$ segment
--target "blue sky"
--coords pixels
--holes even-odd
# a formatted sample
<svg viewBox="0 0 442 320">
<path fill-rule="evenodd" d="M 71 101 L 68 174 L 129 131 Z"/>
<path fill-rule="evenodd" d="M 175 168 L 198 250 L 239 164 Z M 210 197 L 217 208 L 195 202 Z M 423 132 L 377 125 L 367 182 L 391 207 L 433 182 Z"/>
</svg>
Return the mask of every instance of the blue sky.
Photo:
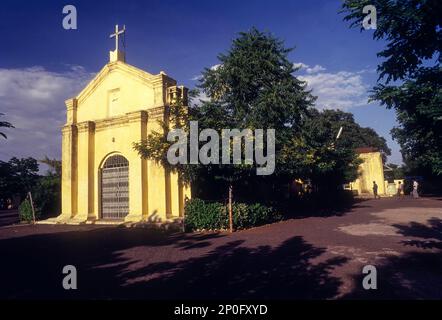
<svg viewBox="0 0 442 320">
<path fill-rule="evenodd" d="M 156 1 L 35 1 L 7 0 L 2 2 L 0 12 L 0 111 L 18 128 L 7 130 L 8 140 L 1 140 L 0 159 L 9 159 L 12 155 L 42 157 L 46 154 L 60 159 L 61 136 L 60 129 L 65 119 L 64 100 L 76 94 L 88 80 L 108 62 L 108 51 L 114 49 L 114 42 L 108 38 L 115 24 L 126 25 L 126 52 L 127 62 L 152 73 L 163 71 L 191 89 L 197 83 L 195 79 L 203 69 L 218 64 L 217 55 L 227 50 L 232 40 L 238 32 L 248 30 L 253 26 L 270 32 L 284 40 L 287 46 L 296 47 L 289 57 L 292 61 L 302 67 L 297 75 L 308 83 L 318 97 L 318 108 L 339 108 L 353 113 L 357 121 L 363 126 L 370 126 L 386 138 L 393 153 L 389 160 L 396 163 L 402 162 L 398 147 L 388 132 L 396 124 L 394 112 L 375 103 L 367 104 L 367 92 L 377 80 L 375 70 L 379 60 L 375 55 L 385 44 L 372 40 L 372 30 L 362 31 L 348 28 L 342 14 L 338 14 L 341 2 L 337 0 L 314 0 L 306 1 L 282 0 L 202 1 L 198 0 L 178 1 L 166 0 Z M 62 7 L 68 4 L 76 5 L 78 16 L 78 30 L 66 30 L 62 28 Z"/>
</svg>

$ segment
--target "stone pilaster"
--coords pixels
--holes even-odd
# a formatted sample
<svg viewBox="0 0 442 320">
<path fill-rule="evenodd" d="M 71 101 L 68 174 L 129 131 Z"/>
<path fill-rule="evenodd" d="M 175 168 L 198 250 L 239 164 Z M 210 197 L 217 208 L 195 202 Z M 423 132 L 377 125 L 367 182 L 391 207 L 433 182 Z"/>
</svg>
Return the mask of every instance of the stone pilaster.
<svg viewBox="0 0 442 320">
<path fill-rule="evenodd" d="M 75 125 L 65 125 L 62 129 L 62 211 L 59 217 L 60 220 L 70 219 L 72 217 L 77 213 L 77 129 Z"/>
<path fill-rule="evenodd" d="M 140 157 L 135 150 L 132 150 L 133 155 L 129 158 L 132 159 L 129 163 L 129 215 L 125 217 L 125 221 L 141 221 L 147 214 L 148 207 L 147 196 L 147 184 L 144 182 L 148 180 L 147 173 L 147 165 L 146 160 Z M 129 126 L 127 131 L 129 135 L 126 139 L 130 143 L 137 142 L 146 138 L 147 130 L 147 118 L 148 116 L 146 111 L 138 111 L 127 114 Z"/>
<path fill-rule="evenodd" d="M 87 122 L 82 122 L 77 125 L 78 129 L 78 150 L 77 154 L 78 176 L 78 187 L 77 198 L 78 206 L 77 204 L 78 211 L 74 218 L 77 220 L 85 221 L 89 218 L 96 218 L 94 211 L 94 183 L 95 185 L 94 176 L 94 161 L 95 157 L 94 154 L 95 149 L 94 142 L 94 136 L 95 124 L 91 121 L 85 121 Z"/>
</svg>

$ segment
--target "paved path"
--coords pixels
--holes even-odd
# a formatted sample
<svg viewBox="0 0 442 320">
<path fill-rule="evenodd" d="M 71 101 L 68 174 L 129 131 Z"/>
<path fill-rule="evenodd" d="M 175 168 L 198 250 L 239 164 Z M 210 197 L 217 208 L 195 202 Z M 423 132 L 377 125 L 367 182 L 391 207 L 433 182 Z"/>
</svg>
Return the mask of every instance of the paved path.
<svg viewBox="0 0 442 320">
<path fill-rule="evenodd" d="M 232 234 L 215 233 L 201 234 L 168 233 L 150 230 L 105 226 L 54 226 L 48 225 L 0 227 L 0 298 L 139 298 L 152 299 L 175 298 L 179 299 L 200 298 L 271 298 L 307 299 L 360 298 L 442 298 L 442 199 L 404 199 L 369 200 L 358 204 L 350 211 L 338 216 L 295 219 Z M 378 290 L 362 290 L 362 267 L 367 264 L 376 265 L 378 273 Z M 62 267 L 69 264 L 76 266 L 78 273 L 78 290 L 62 290 Z"/>
<path fill-rule="evenodd" d="M 12 210 L 0 210 L 0 227 L 4 226 L 11 225 L 19 223 L 19 215 L 18 210 L 14 209 Z"/>
</svg>

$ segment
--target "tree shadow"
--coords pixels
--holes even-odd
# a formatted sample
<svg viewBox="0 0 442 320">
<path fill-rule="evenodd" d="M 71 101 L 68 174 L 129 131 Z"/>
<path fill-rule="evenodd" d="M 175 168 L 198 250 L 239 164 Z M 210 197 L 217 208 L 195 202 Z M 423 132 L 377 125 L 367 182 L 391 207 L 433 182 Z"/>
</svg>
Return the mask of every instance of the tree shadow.
<svg viewBox="0 0 442 320">
<path fill-rule="evenodd" d="M 152 264 L 144 268 L 124 273 L 123 277 L 126 282 L 132 279 L 140 279 L 138 283 L 126 285 L 129 296 L 136 297 L 142 296 L 152 299 L 174 298 L 197 299 L 324 299 L 331 298 L 337 295 L 341 282 L 338 278 L 331 277 L 330 273 L 334 267 L 344 264 L 348 259 L 341 257 L 337 257 L 315 265 L 311 264 L 310 260 L 317 257 L 323 253 L 323 249 L 316 248 L 304 242 L 301 237 L 293 237 L 274 249 L 269 246 L 259 246 L 255 248 L 242 247 L 243 240 L 232 241 L 217 247 L 205 256 L 190 259 L 176 263 L 170 263 Z M 151 275 L 156 272 L 161 274 L 157 277 L 146 282 L 143 278 L 147 275 Z"/>
<path fill-rule="evenodd" d="M 425 224 L 413 222 L 408 225 L 393 225 L 399 230 L 398 232 L 403 235 L 409 237 L 419 238 L 425 240 L 408 240 L 402 241 L 403 244 L 409 246 L 413 246 L 426 249 L 436 248 L 441 249 L 442 247 L 442 220 L 437 218 L 432 218 Z"/>
<path fill-rule="evenodd" d="M 0 227 L 7 226 L 19 223 L 20 222 L 19 215 L 17 210 L 0 210 Z"/>
<path fill-rule="evenodd" d="M 360 284 L 355 291 L 344 297 L 348 299 L 442 299 L 442 251 L 442 220 L 434 218 L 428 221 L 428 225 L 414 222 L 407 225 L 393 225 L 399 230 L 398 232 L 404 236 L 413 238 L 401 241 L 401 244 L 415 250 L 406 253 L 400 256 L 394 256 L 386 259 L 385 263 L 377 267 L 378 283 L 378 290 L 364 290 Z M 362 284 L 363 275 L 355 278 L 356 283 Z"/>
<path fill-rule="evenodd" d="M 107 299 L 242 299 L 330 299 L 338 294 L 341 281 L 331 275 L 332 270 L 348 261 L 343 257 L 337 257 L 313 265 L 311 260 L 323 254 L 325 249 L 312 246 L 299 237 L 290 238 L 276 247 L 266 246 L 247 246 L 247 239 L 236 235 L 227 237 L 222 234 L 196 234 L 166 233 L 161 231 L 114 228 L 103 228 L 79 232 L 70 232 L 43 234 L 0 240 L 0 254 L 2 258 L 0 280 L 0 297 L 4 298 Z M 78 290 L 64 290 L 62 286 L 62 267 L 69 264 L 76 266 L 78 273 Z"/>
<path fill-rule="evenodd" d="M 312 217 L 322 217 L 343 216 L 354 211 L 358 209 L 365 208 L 370 208 L 370 205 L 364 204 L 368 199 L 356 198 L 350 201 L 344 202 L 339 202 L 333 205 L 327 206 L 323 204 L 318 200 L 315 202 L 310 202 L 300 205 L 293 206 L 293 208 L 289 207 L 283 210 L 286 211 L 285 218 L 290 219 L 302 219 Z"/>
</svg>

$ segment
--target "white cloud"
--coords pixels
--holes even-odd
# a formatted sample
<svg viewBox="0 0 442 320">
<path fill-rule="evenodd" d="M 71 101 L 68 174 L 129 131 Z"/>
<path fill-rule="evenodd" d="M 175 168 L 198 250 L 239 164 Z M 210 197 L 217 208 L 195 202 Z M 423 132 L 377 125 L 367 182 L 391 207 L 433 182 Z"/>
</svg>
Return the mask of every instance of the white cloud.
<svg viewBox="0 0 442 320">
<path fill-rule="evenodd" d="M 299 71 L 304 71 L 309 74 L 311 74 L 321 72 L 326 70 L 327 69 L 320 65 L 316 65 L 312 67 L 308 65 L 301 62 L 297 62 L 299 63 L 294 63 L 293 66 L 295 69 L 299 69 Z"/>
<path fill-rule="evenodd" d="M 64 72 L 55 72 L 49 71 L 42 67 L 36 66 L 31 68 L 13 69 L 0 68 L 0 111 L 6 115 L 1 119 L 11 122 L 16 128 L 5 131 L 8 136 L 8 140 L 1 139 L 0 158 L 6 160 L 13 156 L 22 157 L 30 156 L 40 159 L 46 155 L 50 157 L 60 158 L 61 142 L 61 128 L 65 122 L 65 100 L 77 94 L 93 76 L 80 66 L 71 66 Z"/>
<path fill-rule="evenodd" d="M 198 74 L 200 75 L 196 75 L 189 79 L 192 81 L 197 81 L 201 79 L 202 79 L 202 74 Z M 216 64 L 212 66 L 211 65 L 210 70 L 216 70 L 223 64 Z"/>
<path fill-rule="evenodd" d="M 348 110 L 355 107 L 367 105 L 368 97 L 367 93 L 369 89 L 368 85 L 364 83 L 363 74 L 371 71 L 366 69 L 354 72 L 340 71 L 335 73 L 329 72 L 323 72 L 327 69 L 317 64 L 312 67 L 303 63 L 295 63 L 294 67 L 300 67 L 298 78 L 303 81 L 306 81 L 308 88 L 312 90 L 313 95 L 317 96 L 316 107 L 319 109 L 335 109 Z"/>
<path fill-rule="evenodd" d="M 310 74 L 321 72 L 326 70 L 327 69 L 319 65 L 316 65 L 312 67 L 307 67 L 306 71 L 309 75 Z"/>
<path fill-rule="evenodd" d="M 299 63 L 294 63 L 293 66 L 295 69 L 301 69 L 299 70 L 303 69 L 308 68 L 308 65 L 305 64 L 301 62 L 297 62 Z"/>
</svg>

